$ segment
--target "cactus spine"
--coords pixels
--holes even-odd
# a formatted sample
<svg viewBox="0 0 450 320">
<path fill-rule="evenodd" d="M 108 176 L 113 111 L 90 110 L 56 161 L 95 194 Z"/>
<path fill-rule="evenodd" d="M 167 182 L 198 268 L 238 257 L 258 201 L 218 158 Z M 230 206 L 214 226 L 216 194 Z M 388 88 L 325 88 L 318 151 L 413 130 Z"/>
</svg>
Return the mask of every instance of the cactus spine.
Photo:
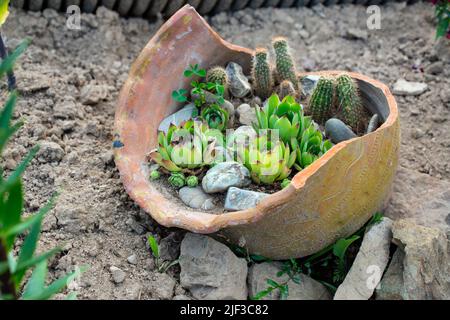
<svg viewBox="0 0 450 320">
<path fill-rule="evenodd" d="M 276 67 L 277 71 L 280 81 L 289 80 L 293 84 L 296 89 L 299 89 L 299 85 L 298 80 L 296 74 L 296 70 L 294 62 L 290 53 L 289 45 L 288 44 L 287 39 L 282 37 L 274 38 L 272 43 L 275 53 Z"/>
<path fill-rule="evenodd" d="M 217 66 L 216 67 L 210 68 L 207 72 L 206 77 L 206 81 L 209 82 L 217 83 L 225 87 L 226 89 L 228 86 L 229 80 L 226 71 L 223 67 Z"/>
<path fill-rule="evenodd" d="M 262 48 L 258 48 L 255 52 L 253 59 L 253 66 L 252 75 L 254 83 L 255 94 L 262 99 L 266 99 L 272 94 L 273 84 L 272 72 L 270 66 L 268 59 L 268 53 L 267 49 Z"/>
<path fill-rule="evenodd" d="M 290 96 L 295 97 L 297 93 L 292 82 L 288 80 L 285 80 L 281 82 L 281 83 L 278 90 L 278 94 L 280 97 L 280 99 L 284 99 L 286 96 Z"/>
<path fill-rule="evenodd" d="M 311 96 L 309 103 L 309 110 L 313 118 L 317 122 L 322 123 L 327 120 L 327 118 L 330 114 L 332 109 L 334 97 L 334 87 L 333 80 L 327 78 L 321 77 L 318 82 Z"/>
<path fill-rule="evenodd" d="M 355 132 L 358 131 L 358 128 L 364 115 L 364 111 L 361 98 L 358 91 L 358 88 L 354 80 L 350 76 L 343 74 L 345 75 L 340 75 L 337 79 L 336 90 L 336 94 L 338 109 L 341 114 L 343 121 L 352 128 Z"/>
</svg>

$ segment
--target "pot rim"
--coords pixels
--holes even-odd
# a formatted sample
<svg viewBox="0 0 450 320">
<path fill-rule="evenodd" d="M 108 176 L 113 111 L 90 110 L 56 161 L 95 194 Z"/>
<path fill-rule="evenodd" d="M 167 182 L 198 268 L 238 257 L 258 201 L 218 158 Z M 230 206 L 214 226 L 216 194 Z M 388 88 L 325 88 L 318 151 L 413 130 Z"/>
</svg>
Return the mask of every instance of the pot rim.
<svg viewBox="0 0 450 320">
<path fill-rule="evenodd" d="M 128 164 L 122 160 L 120 148 L 114 150 L 116 164 L 120 172 L 121 179 L 128 194 L 139 206 L 149 213 L 159 223 L 167 227 L 178 227 L 199 233 L 212 233 L 227 227 L 256 222 L 282 205 L 291 197 L 307 184 L 308 180 L 336 154 L 347 146 L 355 141 L 383 130 L 393 125 L 398 120 L 398 111 L 396 102 L 388 87 L 384 84 L 367 76 L 358 73 L 334 70 L 326 71 L 299 73 L 299 75 L 317 75 L 330 76 L 338 74 L 347 74 L 353 78 L 366 82 L 381 90 L 386 99 L 389 110 L 389 115 L 382 125 L 373 132 L 365 135 L 341 142 L 335 145 L 312 164 L 295 175 L 288 187 L 266 197 L 254 207 L 249 209 L 238 211 L 215 214 L 196 210 L 180 206 L 162 195 L 159 191 L 153 190 L 158 196 L 142 196 L 142 189 L 137 192 L 128 186 L 127 179 L 123 174 L 122 168 Z M 121 91 L 116 109 L 115 132 L 118 132 L 119 119 L 118 113 L 128 102 L 130 91 L 134 82 L 138 80 L 141 73 L 138 69 L 143 58 L 150 52 L 152 47 L 159 45 L 159 41 L 172 25 L 181 19 L 192 18 L 200 19 L 213 38 L 229 49 L 239 52 L 252 53 L 252 50 L 232 44 L 222 39 L 196 11 L 192 6 L 186 5 L 176 13 L 160 28 L 141 52 L 132 66 L 128 77 Z M 172 207 L 171 212 L 164 212 L 163 207 Z M 150 190 L 151 182 L 146 186 Z"/>
</svg>

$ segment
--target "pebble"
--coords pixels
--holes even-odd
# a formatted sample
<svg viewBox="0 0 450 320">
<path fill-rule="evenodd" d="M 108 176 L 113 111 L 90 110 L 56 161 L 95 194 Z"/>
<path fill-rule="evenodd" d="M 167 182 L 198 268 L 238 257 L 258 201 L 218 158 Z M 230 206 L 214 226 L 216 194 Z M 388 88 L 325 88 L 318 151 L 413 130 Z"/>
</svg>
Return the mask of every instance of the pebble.
<svg viewBox="0 0 450 320">
<path fill-rule="evenodd" d="M 411 82 L 404 79 L 400 79 L 394 84 L 393 89 L 393 94 L 397 95 L 408 96 L 415 96 L 420 95 L 425 92 L 428 88 L 428 86 L 426 83 L 418 82 Z"/>
<path fill-rule="evenodd" d="M 255 108 L 253 108 L 248 104 L 244 103 L 239 106 L 236 110 L 237 114 L 239 117 L 239 122 L 243 125 L 247 125 L 249 126 L 256 122 L 256 115 Z"/>
<path fill-rule="evenodd" d="M 125 280 L 126 274 L 124 271 L 119 268 L 115 266 L 111 266 L 110 269 L 110 270 L 114 283 L 119 284 L 123 282 Z"/>
<path fill-rule="evenodd" d="M 249 170 L 244 166 L 237 162 L 233 162 L 224 162 L 220 163 L 209 169 L 202 181 L 203 190 L 207 193 L 214 193 L 227 191 L 226 190 L 231 187 L 242 187 L 247 186 L 251 183 Z"/>
<path fill-rule="evenodd" d="M 107 86 L 103 85 L 99 85 L 87 84 L 89 85 L 83 87 L 80 94 L 80 99 L 82 104 L 87 105 L 93 105 L 98 104 L 101 100 L 106 100 L 109 94 L 109 89 Z"/>
<path fill-rule="evenodd" d="M 330 118 L 325 124 L 325 132 L 327 137 L 335 144 L 354 138 L 356 135 L 345 123 L 340 120 L 335 118 Z"/>
<path fill-rule="evenodd" d="M 242 67 L 238 63 L 231 62 L 227 65 L 226 70 L 230 84 L 229 88 L 232 95 L 237 98 L 242 98 L 251 92 L 251 87 L 247 78 L 243 73 Z"/>
<path fill-rule="evenodd" d="M 230 187 L 227 193 L 224 206 L 226 210 L 231 211 L 236 211 L 249 209 L 254 207 L 263 199 L 269 195 L 264 193 L 247 190 L 241 189 L 234 187 Z"/>
<path fill-rule="evenodd" d="M 130 256 L 127 259 L 128 263 L 133 264 L 131 265 L 136 265 L 137 263 L 137 256 L 134 254 Z"/>
<path fill-rule="evenodd" d="M 190 207 L 194 209 L 209 210 L 215 209 L 214 198 L 203 191 L 203 189 L 199 186 L 193 188 L 189 187 L 184 187 L 179 190 L 179 196 L 183 203 Z"/>
</svg>

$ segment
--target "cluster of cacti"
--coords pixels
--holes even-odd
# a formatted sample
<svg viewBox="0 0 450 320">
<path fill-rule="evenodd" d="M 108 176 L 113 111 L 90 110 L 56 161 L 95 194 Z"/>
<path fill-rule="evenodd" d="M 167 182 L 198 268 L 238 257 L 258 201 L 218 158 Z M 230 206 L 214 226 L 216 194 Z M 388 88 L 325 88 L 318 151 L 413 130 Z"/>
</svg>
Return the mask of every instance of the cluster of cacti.
<svg viewBox="0 0 450 320">
<path fill-rule="evenodd" d="M 283 37 L 278 37 L 273 40 L 272 44 L 275 54 L 276 68 L 280 81 L 289 80 L 293 85 L 297 90 L 299 86 L 298 79 L 296 73 L 296 68 L 292 57 L 290 53 L 290 50 L 287 39 Z"/>
<path fill-rule="evenodd" d="M 211 68 L 207 71 L 206 76 L 206 81 L 211 83 L 215 83 L 221 85 L 224 89 L 225 94 L 226 96 L 228 91 L 229 81 L 228 76 L 225 69 L 223 67 L 217 66 L 212 68 Z"/>
<path fill-rule="evenodd" d="M 336 81 L 336 95 L 338 112 L 339 112 L 344 122 L 348 125 L 355 131 L 357 131 L 365 112 L 359 92 L 357 86 L 355 82 L 350 76 L 343 74 L 338 77 Z"/>
<path fill-rule="evenodd" d="M 254 90 L 256 95 L 263 99 L 265 99 L 271 95 L 274 86 L 271 67 L 269 61 L 268 54 L 268 50 L 264 48 L 257 48 L 254 55 L 253 60 L 253 64 L 252 75 L 254 83 Z"/>
<path fill-rule="evenodd" d="M 313 118 L 316 122 L 323 123 L 330 117 L 334 103 L 334 82 L 332 78 L 321 77 L 318 82 L 310 98 L 309 103 L 309 110 Z"/>
</svg>

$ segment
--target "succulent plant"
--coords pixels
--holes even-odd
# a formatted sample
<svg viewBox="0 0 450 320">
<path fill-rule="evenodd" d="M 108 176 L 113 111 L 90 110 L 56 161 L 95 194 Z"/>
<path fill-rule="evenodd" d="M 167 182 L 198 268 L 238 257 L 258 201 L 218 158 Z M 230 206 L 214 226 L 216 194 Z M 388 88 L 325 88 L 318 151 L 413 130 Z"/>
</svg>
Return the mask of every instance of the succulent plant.
<svg viewBox="0 0 450 320">
<path fill-rule="evenodd" d="M 279 95 L 281 99 L 283 99 L 287 96 L 290 96 L 295 97 L 297 94 L 296 90 L 294 86 L 291 81 L 287 80 L 283 80 L 279 86 L 278 91 L 278 95 Z"/>
<path fill-rule="evenodd" d="M 206 76 L 206 80 L 207 82 L 219 84 L 223 86 L 226 93 L 228 90 L 229 80 L 226 71 L 223 67 L 217 66 L 216 67 L 210 68 L 207 72 Z"/>
<path fill-rule="evenodd" d="M 174 187 L 176 188 L 180 188 L 184 186 L 186 184 L 186 180 L 185 175 L 181 172 L 173 172 L 169 178 L 168 179 L 169 184 Z"/>
<path fill-rule="evenodd" d="M 197 176 L 190 176 L 186 178 L 186 185 L 189 187 L 196 187 L 198 184 L 199 183 L 198 178 Z"/>
<path fill-rule="evenodd" d="M 309 110 L 311 113 L 313 119 L 318 122 L 322 123 L 327 120 L 331 113 L 333 107 L 334 93 L 334 84 L 332 79 L 321 77 L 318 82 L 311 96 L 309 103 Z"/>
<path fill-rule="evenodd" d="M 154 180 L 158 180 L 160 177 L 160 172 L 158 170 L 155 170 L 151 171 L 150 175 L 150 179 L 154 181 Z"/>
<path fill-rule="evenodd" d="M 194 174 L 210 163 L 212 158 L 211 154 L 217 146 L 223 145 L 223 135 L 219 130 L 209 128 L 207 124 L 199 121 L 189 120 L 179 126 L 171 125 L 168 130 L 167 134 L 161 131 L 158 135 L 158 148 L 149 152 L 149 157 L 162 168 L 170 172 L 182 172 Z"/>
<path fill-rule="evenodd" d="M 296 68 L 292 57 L 290 53 L 289 45 L 287 39 L 283 37 L 278 37 L 273 39 L 272 44 L 275 52 L 276 68 L 280 81 L 288 80 L 291 81 L 295 88 L 299 90 L 299 84 L 298 79 L 296 73 Z"/>
<path fill-rule="evenodd" d="M 201 116 L 201 117 L 206 123 L 209 127 L 213 129 L 217 129 L 221 131 L 225 130 L 227 127 L 229 116 L 228 112 L 224 109 L 220 107 L 216 104 L 212 104 L 202 109 Z"/>
<path fill-rule="evenodd" d="M 341 114 L 343 121 L 347 124 L 356 132 L 363 119 L 364 115 L 364 109 L 357 85 L 353 79 L 349 75 L 343 74 L 337 78 L 336 90 L 336 94 L 338 109 Z"/>
<path fill-rule="evenodd" d="M 253 77 L 255 94 L 261 98 L 261 99 L 265 99 L 271 95 L 273 88 L 273 81 L 272 72 L 268 58 L 268 50 L 264 48 L 257 48 L 254 55 L 253 59 L 253 63 L 252 76 Z"/>
<path fill-rule="evenodd" d="M 290 185 L 291 181 L 291 180 L 287 178 L 285 179 L 281 182 L 281 185 L 282 189 L 286 188 Z"/>
<path fill-rule="evenodd" d="M 305 168 L 311 164 L 330 149 L 334 145 L 328 140 L 324 140 L 321 132 L 317 130 L 311 124 L 307 129 L 303 131 L 301 139 L 294 141 L 292 148 L 296 151 L 296 159 L 295 168 L 299 171 Z"/>
<path fill-rule="evenodd" d="M 279 140 L 273 141 L 275 142 L 270 141 L 268 135 L 261 135 L 246 147 L 240 150 L 238 154 L 238 160 L 248 168 L 251 174 L 252 179 L 255 183 L 272 184 L 276 181 L 281 181 L 288 177 L 295 162 L 296 154 L 295 150 L 291 152 L 289 145 Z"/>
</svg>

